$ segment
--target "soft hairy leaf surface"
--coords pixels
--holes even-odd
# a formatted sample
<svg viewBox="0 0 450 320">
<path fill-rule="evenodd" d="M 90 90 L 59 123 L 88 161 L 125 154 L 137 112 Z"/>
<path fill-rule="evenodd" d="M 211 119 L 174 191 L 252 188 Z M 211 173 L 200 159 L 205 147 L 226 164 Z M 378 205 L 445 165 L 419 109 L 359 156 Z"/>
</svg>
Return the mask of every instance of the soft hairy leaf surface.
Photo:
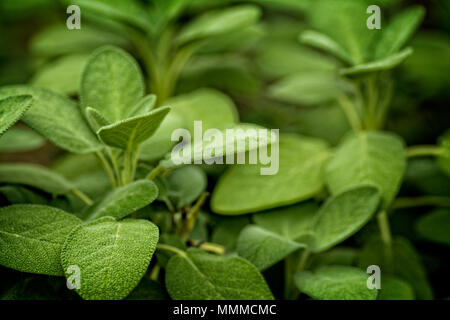
<svg viewBox="0 0 450 320">
<path fill-rule="evenodd" d="M 169 196 L 174 202 L 178 208 L 192 204 L 201 194 L 206 189 L 207 183 L 207 177 L 203 170 L 196 166 L 187 166 L 176 169 L 167 176 L 167 184 Z"/>
<path fill-rule="evenodd" d="M 420 236 L 426 239 L 434 242 L 439 243 L 450 245 L 450 209 L 437 209 L 428 214 L 424 215 L 417 221 L 416 228 Z"/>
<path fill-rule="evenodd" d="M 166 277 L 165 281 L 168 292 L 172 299 L 179 300 L 196 300 L 200 299 L 209 300 L 269 300 L 273 299 L 272 294 L 264 279 L 255 266 L 243 259 L 238 257 L 224 256 L 218 256 L 196 250 L 190 250 L 184 255 L 175 255 L 170 259 L 166 269 Z"/>
<path fill-rule="evenodd" d="M 405 281 L 400 279 L 393 276 L 385 275 L 381 275 L 381 288 L 378 294 L 377 300 L 415 300 L 414 292 L 413 288 Z"/>
<path fill-rule="evenodd" d="M 153 135 L 158 128 L 171 108 L 167 107 L 162 107 L 151 111 L 143 115 L 132 117 L 110 125 L 100 128 L 98 134 L 102 141 L 108 145 L 119 148 L 133 150 L 141 143 Z"/>
<path fill-rule="evenodd" d="M 7 267 L 24 272 L 52 275 L 63 275 L 59 257 L 62 246 L 67 236 L 72 229 L 82 223 L 79 219 L 73 215 L 56 208 L 40 205 L 13 205 L 0 209 L 0 264 Z"/>
<path fill-rule="evenodd" d="M 384 206 L 389 205 L 397 193 L 402 179 L 406 164 L 404 143 L 400 138 L 391 134 L 383 132 L 372 132 L 367 132 L 354 133 L 347 135 L 339 145 L 334 155 L 327 164 L 325 171 L 325 180 L 332 194 L 338 193 L 353 186 L 364 184 L 373 184 L 379 187 L 383 194 L 384 202 Z"/>
<path fill-rule="evenodd" d="M 32 102 L 32 95 L 19 95 L 8 97 L 1 99 L 2 95 L 0 91 L 0 135 L 3 135 L 11 126 L 17 122 L 30 107 Z"/>
<path fill-rule="evenodd" d="M 343 69 L 339 70 L 341 75 L 356 75 L 374 72 L 381 71 L 389 70 L 394 68 L 405 61 L 413 52 L 412 48 L 407 48 L 399 52 L 392 54 L 384 58 L 363 64 L 357 65 L 353 67 Z"/>
<path fill-rule="evenodd" d="M 29 164 L 22 164 L 17 163 L 13 164 L 0 164 L 0 183 L 21 184 L 37 188 L 49 193 L 56 194 L 64 194 L 69 192 L 75 188 L 73 184 L 57 173 L 41 166 Z"/>
<path fill-rule="evenodd" d="M 121 219 L 154 201 L 158 194 L 158 188 L 152 181 L 146 180 L 139 180 L 122 187 L 115 189 L 101 200 L 90 213 L 87 220 L 93 220 L 105 216 L 110 216 L 117 219 Z"/>
<path fill-rule="evenodd" d="M 99 110 L 89 107 L 85 108 L 86 118 L 93 131 L 96 132 L 102 127 L 107 126 L 111 124 L 105 117 L 105 116 L 101 114 Z"/>
<path fill-rule="evenodd" d="M 43 146 L 45 142 L 43 138 L 32 131 L 14 127 L 8 130 L 0 139 L 0 152 L 22 152 L 37 149 Z"/>
<path fill-rule="evenodd" d="M 328 156 L 327 144 L 320 139 L 303 137 L 296 135 L 281 135 L 279 142 L 279 169 L 277 174 L 271 175 L 260 175 L 260 168 L 268 166 L 256 165 L 235 165 L 230 168 L 221 176 L 212 196 L 211 205 L 214 212 L 231 215 L 255 212 L 298 202 L 310 198 L 321 190 L 323 186 L 322 173 L 323 165 Z"/>
<path fill-rule="evenodd" d="M 185 27 L 183 29 L 178 39 L 179 43 L 184 43 L 213 36 L 219 36 L 248 26 L 256 22 L 261 14 L 260 10 L 257 6 L 249 5 L 240 5 L 207 13 L 197 18 Z"/>
<path fill-rule="evenodd" d="M 243 229 L 237 241 L 237 253 L 242 257 L 246 259 L 256 266 L 260 270 L 264 270 L 285 258 L 287 256 L 291 253 L 305 246 L 289 239 L 254 225 L 250 225 Z"/>
<path fill-rule="evenodd" d="M 308 202 L 303 204 L 294 205 L 286 207 L 274 209 L 267 211 L 254 214 L 252 218 L 257 225 L 267 230 L 271 231 L 291 240 L 296 240 L 300 237 L 311 232 L 312 230 L 312 223 L 316 213 L 319 208 L 314 202 Z"/>
<path fill-rule="evenodd" d="M 79 266 L 81 274 L 81 288 L 76 290 L 84 299 L 109 300 L 125 298 L 139 282 L 146 271 L 156 247 L 159 236 L 158 228 L 152 223 L 146 220 L 136 220 L 128 219 L 117 221 L 110 217 L 104 217 L 95 221 L 81 225 L 73 230 L 67 238 L 61 252 L 61 263 L 65 270 L 72 265 Z"/>
<path fill-rule="evenodd" d="M 313 225 L 315 240 L 313 251 L 318 252 L 326 250 L 348 238 L 364 226 L 370 219 L 377 210 L 380 200 L 380 192 L 376 187 L 370 186 L 363 186 L 348 190 L 334 196 L 327 200 L 317 213 Z"/>
<path fill-rule="evenodd" d="M 300 291 L 315 299 L 322 300 L 375 300 L 377 296 L 377 290 L 372 290 L 368 288 L 366 283 L 368 276 L 365 272 L 357 268 L 345 266 L 326 266 L 318 269 L 315 273 L 308 271 L 300 272 L 295 275 L 295 282 Z"/>
<path fill-rule="evenodd" d="M 115 122 L 128 118 L 130 110 L 144 95 L 144 84 L 142 74 L 137 63 L 131 55 L 121 49 L 110 46 L 97 49 L 91 56 L 84 70 L 81 82 L 80 94 L 81 102 L 83 108 L 90 107 L 97 109 L 105 116 L 108 121 Z"/>
<path fill-rule="evenodd" d="M 68 151 L 75 153 L 86 153 L 98 150 L 101 146 L 85 121 L 77 104 L 72 101 L 68 98 L 62 95 L 47 89 L 29 86 L 12 86 L 8 87 L 0 88 L 0 99 L 6 96 L 17 95 L 29 95 L 33 96 L 33 103 L 31 107 L 23 116 L 22 121 L 58 146 Z"/>
<path fill-rule="evenodd" d="M 388 25 L 388 26 L 382 29 L 381 39 L 379 41 L 376 48 L 375 58 L 381 58 L 392 54 L 398 51 L 409 39 L 419 26 L 425 14 L 424 8 L 417 6 L 409 8 L 396 16 L 394 18 Z"/>
</svg>

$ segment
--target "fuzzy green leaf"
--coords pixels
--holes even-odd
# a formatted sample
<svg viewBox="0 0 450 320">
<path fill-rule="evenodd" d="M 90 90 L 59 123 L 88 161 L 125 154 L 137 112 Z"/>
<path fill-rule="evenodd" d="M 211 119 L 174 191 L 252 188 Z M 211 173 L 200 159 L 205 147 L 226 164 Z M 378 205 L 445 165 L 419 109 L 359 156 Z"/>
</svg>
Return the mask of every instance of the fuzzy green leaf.
<svg viewBox="0 0 450 320">
<path fill-rule="evenodd" d="M 250 213 L 295 203 L 310 198 L 321 190 L 323 186 L 322 173 L 323 164 L 328 156 L 328 151 L 326 143 L 319 139 L 303 137 L 296 135 L 281 135 L 279 142 L 279 169 L 277 174 L 271 175 L 260 175 L 261 165 L 236 165 L 231 167 L 221 177 L 213 193 L 211 202 L 212 210 L 217 213 L 231 215 Z"/>
<path fill-rule="evenodd" d="M 378 295 L 377 300 L 414 300 L 415 298 L 413 288 L 405 281 L 393 276 L 387 275 L 381 275 L 381 288 Z"/>
<path fill-rule="evenodd" d="M 144 95 L 144 84 L 142 74 L 138 65 L 132 56 L 121 49 L 109 46 L 97 49 L 91 56 L 87 64 L 82 76 L 80 92 L 81 103 L 84 108 L 89 106 L 98 110 L 102 113 L 109 122 L 116 122 L 128 118 L 133 107 Z"/>
<path fill-rule="evenodd" d="M 61 249 L 66 237 L 72 229 L 82 222 L 75 216 L 56 208 L 40 205 L 13 205 L 0 209 L 0 264 L 4 266 L 24 272 L 52 275 L 63 275 L 59 257 Z"/>
<path fill-rule="evenodd" d="M 242 5 L 229 8 L 209 12 L 197 18 L 185 27 L 183 28 L 178 40 L 180 44 L 213 36 L 217 36 L 241 29 L 253 24 L 259 19 L 261 12 L 257 6 L 249 5 Z"/>
<path fill-rule="evenodd" d="M 43 138 L 32 131 L 19 128 L 15 127 L 8 130 L 0 139 L 0 152 L 22 152 L 37 149 L 43 146 L 45 142 Z"/>
<path fill-rule="evenodd" d="M 324 34 L 313 30 L 309 30 L 302 32 L 299 38 L 302 43 L 313 46 L 314 47 L 328 52 L 334 55 L 352 66 L 353 62 L 352 57 L 346 52 L 344 48 L 342 48 L 340 44 L 336 42 L 331 38 Z"/>
<path fill-rule="evenodd" d="M 171 172 L 167 177 L 168 194 L 177 208 L 192 204 L 205 190 L 207 185 L 207 178 L 205 172 L 197 166 L 185 166 L 177 169 Z"/>
<path fill-rule="evenodd" d="M 357 75 L 375 72 L 389 70 L 394 68 L 405 61 L 413 52 L 413 48 L 407 48 L 399 52 L 392 54 L 384 58 L 363 64 L 357 65 L 353 67 L 343 69 L 339 70 L 341 75 Z"/>
<path fill-rule="evenodd" d="M 405 169 L 406 163 L 404 143 L 400 138 L 394 135 L 383 132 L 361 132 L 347 135 L 339 145 L 334 155 L 327 164 L 325 172 L 325 180 L 332 194 L 336 194 L 353 186 L 364 184 L 372 184 L 378 186 L 382 192 L 385 206 L 389 205 L 398 191 Z"/>
<path fill-rule="evenodd" d="M 179 300 L 248 300 L 269 300 L 273 299 L 272 294 L 264 279 L 255 266 L 241 258 L 228 256 L 220 256 L 214 255 L 197 250 L 190 250 L 183 255 L 175 255 L 170 259 L 166 269 L 166 277 L 165 281 L 168 292 L 172 299 Z"/>
<path fill-rule="evenodd" d="M 280 261 L 293 252 L 301 248 L 306 246 L 254 225 L 248 225 L 241 233 L 237 242 L 237 253 L 242 257 L 246 259 L 256 266 L 260 270 L 264 270 Z"/>
<path fill-rule="evenodd" d="M 160 107 L 160 108 L 153 110 L 146 114 L 129 118 L 107 126 L 100 128 L 97 134 L 105 144 L 119 148 L 131 150 L 135 149 L 138 145 L 152 136 L 158 128 L 171 108 L 168 107 Z"/>
<path fill-rule="evenodd" d="M 129 116 L 135 116 L 142 115 L 146 114 L 152 110 L 155 106 L 157 98 L 156 95 L 152 94 L 148 94 L 135 103 L 132 108 L 130 108 L 129 112 Z"/>
<path fill-rule="evenodd" d="M 309 72 L 311 73 L 293 75 L 282 79 L 272 85 L 269 89 L 269 95 L 273 98 L 280 101 L 288 103 L 304 105 L 309 106 L 322 104 L 333 101 L 340 95 L 354 91 L 354 89 L 350 83 L 332 73 L 316 72 Z"/>
<path fill-rule="evenodd" d="M 78 106 L 68 98 L 62 95 L 43 88 L 28 86 L 11 86 L 9 87 L 0 88 L 0 99 L 6 96 L 24 94 L 33 96 L 33 103 L 30 109 L 22 116 L 22 121 L 39 133 L 60 147 L 68 151 L 75 153 L 85 153 L 92 152 L 102 147 L 84 119 Z"/>
<path fill-rule="evenodd" d="M 391 55 L 401 49 L 402 47 L 409 39 L 419 26 L 425 14 L 424 8 L 419 6 L 408 8 L 408 9 L 394 17 L 394 19 L 390 22 L 388 26 L 382 29 L 381 39 L 379 41 L 376 48 L 375 58 L 378 59 Z"/>
<path fill-rule="evenodd" d="M 61 263 L 65 270 L 72 265 L 79 266 L 81 274 L 81 289 L 76 289 L 82 298 L 89 299 L 104 300 L 123 299 L 136 287 L 147 269 L 155 249 L 159 236 L 158 228 L 150 221 L 126 219 L 119 222 L 110 217 L 104 217 L 95 221 L 81 225 L 73 230 L 68 236 L 61 251 Z"/>
<path fill-rule="evenodd" d="M 69 192 L 75 188 L 73 184 L 57 173 L 50 170 L 44 167 L 36 165 L 15 163 L 16 164 L 0 164 L 0 183 L 21 184 L 37 188 L 52 194 L 64 194 Z"/>
<path fill-rule="evenodd" d="M 330 198 L 320 209 L 317 213 L 313 225 L 313 229 L 315 238 L 315 242 L 312 251 L 317 252 L 324 251 L 341 242 L 349 237 L 362 228 L 370 219 L 376 211 L 378 207 L 381 198 L 379 190 L 375 187 L 369 186 L 364 186 L 345 191 Z"/>
<path fill-rule="evenodd" d="M 303 292 L 315 299 L 322 300 L 375 300 L 377 296 L 377 290 L 372 290 L 368 288 L 366 283 L 368 276 L 365 272 L 357 268 L 344 266 L 324 266 L 313 273 L 309 271 L 300 272 L 295 275 L 295 281 L 298 288 Z"/>
<path fill-rule="evenodd" d="M 156 198 L 158 194 L 158 188 L 152 181 L 146 180 L 139 180 L 124 186 L 116 189 L 104 197 L 92 210 L 88 216 L 87 220 L 93 220 L 105 216 L 110 216 L 119 220 L 153 202 Z"/>
<path fill-rule="evenodd" d="M 0 100 L 0 136 L 4 134 L 7 130 L 19 120 L 30 107 L 32 102 L 32 96 L 28 95 L 19 95 L 15 96 L 8 97 Z M 0 98 L 2 96 L 0 91 Z"/>
<path fill-rule="evenodd" d="M 271 231 L 291 240 L 296 240 L 300 237 L 311 232 L 312 223 L 316 213 L 319 208 L 315 203 L 311 202 L 274 209 L 267 211 L 254 214 L 252 220 L 259 226 L 267 230 Z"/>
<path fill-rule="evenodd" d="M 12 185 L 0 186 L 0 194 L 11 204 L 47 204 L 47 199 L 39 194 L 26 188 L 21 186 Z"/>
<path fill-rule="evenodd" d="M 105 126 L 107 126 L 111 124 L 98 110 L 90 107 L 87 107 L 85 110 L 87 120 L 92 129 L 96 132 L 101 128 Z"/>
<path fill-rule="evenodd" d="M 38 71 L 32 78 L 31 83 L 36 86 L 48 88 L 49 89 L 62 94 L 71 95 L 78 93 L 81 77 L 89 56 L 85 54 L 72 54 L 61 58 L 45 65 L 41 68 Z"/>
<path fill-rule="evenodd" d="M 417 221 L 416 228 L 420 236 L 426 239 L 434 242 L 443 244 L 450 245 L 450 209 L 437 209 L 428 214 L 423 216 Z"/>
</svg>

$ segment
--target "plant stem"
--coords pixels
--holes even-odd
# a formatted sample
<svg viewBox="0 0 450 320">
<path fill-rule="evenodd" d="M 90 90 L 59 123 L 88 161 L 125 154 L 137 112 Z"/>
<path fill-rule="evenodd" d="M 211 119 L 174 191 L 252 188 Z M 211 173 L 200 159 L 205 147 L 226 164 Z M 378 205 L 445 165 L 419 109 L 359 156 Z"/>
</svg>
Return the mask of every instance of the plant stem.
<svg viewBox="0 0 450 320">
<path fill-rule="evenodd" d="M 421 196 L 423 197 L 397 198 L 391 207 L 394 209 L 398 209 L 414 207 L 425 206 L 450 207 L 450 197 L 438 196 Z"/>
<path fill-rule="evenodd" d="M 346 116 L 349 123 L 354 130 L 357 131 L 361 130 L 362 126 L 361 121 L 356 111 L 354 106 L 350 101 L 347 96 L 343 95 L 337 98 L 337 100 L 341 108 Z"/>
<path fill-rule="evenodd" d="M 184 222 L 182 223 L 180 233 L 182 239 L 184 239 L 189 235 L 193 228 L 194 227 L 197 215 L 209 194 L 208 192 L 203 192 L 192 208 L 189 211 Z"/>
<path fill-rule="evenodd" d="M 150 279 L 156 281 L 157 281 L 157 280 L 159 276 L 160 268 L 159 264 L 156 264 L 153 268 L 150 275 Z"/>
<path fill-rule="evenodd" d="M 380 230 L 380 232 L 382 240 L 387 247 L 391 247 L 392 245 L 392 238 L 390 229 L 389 220 L 387 214 L 387 213 L 384 209 L 377 214 L 377 219 Z"/>
<path fill-rule="evenodd" d="M 118 186 L 122 185 L 122 181 L 119 168 L 116 157 L 113 152 L 113 151 L 109 146 L 107 149 L 109 158 L 110 158 L 117 180 L 117 186 Z"/>
<path fill-rule="evenodd" d="M 408 148 L 407 151 L 407 156 L 408 158 L 419 157 L 434 156 L 438 156 L 442 154 L 444 150 L 443 148 L 438 146 L 432 145 L 416 145 L 418 146 L 413 146 Z"/>
<path fill-rule="evenodd" d="M 76 188 L 74 189 L 71 190 L 71 191 L 73 194 L 87 205 L 90 206 L 93 204 L 93 200 L 92 200 L 85 194 L 80 190 Z"/>
<path fill-rule="evenodd" d="M 370 76 L 367 80 L 367 99 L 365 111 L 365 120 L 367 129 L 375 129 L 376 112 L 377 100 L 377 95 L 376 80 L 375 76 Z"/>
<path fill-rule="evenodd" d="M 165 250 L 179 255 L 183 257 L 186 257 L 187 255 L 185 252 L 180 249 L 177 248 L 169 245 L 158 243 L 160 244 L 157 244 L 156 248 L 161 250 Z"/>
<path fill-rule="evenodd" d="M 151 180 L 152 180 L 161 173 L 164 169 L 159 163 L 146 177 L 146 179 Z"/>
<path fill-rule="evenodd" d="M 97 156 L 100 160 L 111 182 L 113 187 L 115 188 L 117 187 L 117 183 L 113 170 L 108 162 L 101 152 L 97 151 L 96 154 Z"/>
</svg>

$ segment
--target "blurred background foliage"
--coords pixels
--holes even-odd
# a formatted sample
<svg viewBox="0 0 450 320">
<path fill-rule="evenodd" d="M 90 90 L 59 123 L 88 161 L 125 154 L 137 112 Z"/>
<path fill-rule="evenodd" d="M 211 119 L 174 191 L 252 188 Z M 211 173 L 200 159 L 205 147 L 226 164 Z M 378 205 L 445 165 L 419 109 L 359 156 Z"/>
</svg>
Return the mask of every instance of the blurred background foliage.
<svg viewBox="0 0 450 320">
<path fill-rule="evenodd" d="M 335 146 L 349 129 L 350 125 L 333 97 L 336 81 L 329 86 L 327 80 L 343 66 L 341 61 L 321 51 L 301 43 L 299 36 L 301 32 L 312 29 L 320 30 L 323 25 L 337 20 L 342 13 L 315 0 L 262 0 L 246 1 L 224 0 L 190 0 L 92 1 L 92 3 L 109 3 L 109 15 L 100 15 L 90 1 L 22 0 L 1 0 L 0 5 L 0 86 L 23 83 L 30 83 L 47 87 L 77 99 L 80 77 L 88 56 L 95 48 L 107 44 L 117 45 L 125 49 L 137 58 L 148 78 L 149 91 L 156 93 L 161 104 L 168 98 L 206 87 L 217 89 L 231 97 L 238 109 L 241 121 L 255 123 L 271 128 L 280 128 L 281 132 L 293 132 L 324 139 Z M 411 5 L 420 4 L 426 9 L 426 15 L 418 31 L 408 43 L 415 52 L 394 71 L 395 89 L 385 128 L 402 136 L 408 144 L 436 144 L 438 139 L 450 126 L 449 96 L 450 92 L 450 2 L 443 0 L 414 1 L 398 0 L 359 0 L 364 3 L 381 5 L 383 22 Z M 448 271 L 450 264 L 449 241 L 430 241 L 420 235 L 427 230 L 416 230 L 416 221 L 432 209 L 426 206 L 399 210 L 392 218 L 393 233 L 409 238 L 419 251 L 427 270 L 436 298 L 450 297 L 450 291 L 445 284 L 450 282 Z M 399 195 L 435 195 L 450 196 L 450 180 L 432 158 L 418 158 L 409 161 L 405 181 Z M 25 161 L 51 165 L 59 172 L 64 173 L 64 164 L 57 164 L 62 151 L 35 136 L 19 124 L 13 138 L 27 140 L 28 146 L 23 150 L 3 149 L 0 141 L 1 161 Z M 223 230 L 232 230 L 237 234 L 249 222 L 247 217 L 225 220 L 204 214 L 196 231 L 200 238 L 204 237 L 206 221 L 215 227 L 213 241 L 232 247 L 229 235 Z M 208 13 L 214 22 L 216 9 L 229 9 L 229 21 L 236 21 L 237 29 L 230 23 L 228 28 L 216 28 L 213 23 L 208 29 L 195 19 Z M 68 30 L 65 25 L 67 4 L 78 4 L 82 7 L 81 30 Z M 24 286 L 32 286 L 42 280 L 49 289 L 40 298 L 55 288 L 40 277 L 20 284 Z M 150 46 L 143 46 L 136 29 L 147 30 Z M 234 15 L 233 8 L 241 5 L 248 6 L 246 15 Z M 88 170 L 78 183 L 83 183 L 89 179 L 99 181 L 104 178 L 90 175 Z M 295 96 L 289 93 L 289 81 L 295 83 Z M 216 172 L 212 170 L 209 179 L 214 185 Z M 147 50 L 152 51 L 153 60 L 149 62 Z M 154 209 L 153 218 L 158 220 L 158 212 Z M 364 233 L 358 241 L 364 242 Z M 198 25 L 189 24 L 196 20 Z"/>
</svg>

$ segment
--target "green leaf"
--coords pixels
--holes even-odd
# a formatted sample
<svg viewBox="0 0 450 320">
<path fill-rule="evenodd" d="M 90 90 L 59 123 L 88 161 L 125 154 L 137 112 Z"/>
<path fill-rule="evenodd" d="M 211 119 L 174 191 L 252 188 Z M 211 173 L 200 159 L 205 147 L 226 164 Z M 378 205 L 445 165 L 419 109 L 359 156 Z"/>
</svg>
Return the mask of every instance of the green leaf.
<svg viewBox="0 0 450 320">
<path fill-rule="evenodd" d="M 197 18 L 193 21 L 183 28 L 178 38 L 178 42 L 181 44 L 205 38 L 224 34 L 247 27 L 255 23 L 259 18 L 261 14 L 261 10 L 257 6 L 249 5 L 240 5 L 224 9 L 208 12 Z"/>
<path fill-rule="evenodd" d="M 140 159 L 147 161 L 153 161 L 161 159 L 165 155 L 171 151 L 173 147 L 177 142 L 175 141 L 171 141 L 171 136 L 174 130 L 181 128 L 186 127 L 186 123 L 185 118 L 181 115 L 179 110 L 171 107 L 171 111 L 168 113 L 159 127 L 152 136 L 141 144 Z"/>
<path fill-rule="evenodd" d="M 392 247 L 391 251 L 387 250 L 383 241 L 378 237 L 374 237 L 367 242 L 360 254 L 359 266 L 365 270 L 371 265 L 378 265 L 382 271 L 383 275 L 393 275 L 405 281 L 414 288 L 414 294 L 417 299 L 433 299 L 433 293 L 427 278 L 426 272 L 419 255 L 411 244 L 407 239 L 399 237 L 394 238 L 392 242 Z"/>
<path fill-rule="evenodd" d="M 144 95 L 144 84 L 142 74 L 138 65 L 131 55 L 119 48 L 107 46 L 98 49 L 92 54 L 83 72 L 80 91 L 81 105 L 85 108 L 89 106 L 98 110 L 102 113 L 109 122 L 116 122 L 128 118 L 133 107 Z"/>
<path fill-rule="evenodd" d="M 85 54 L 72 54 L 60 58 L 45 65 L 36 72 L 31 81 L 31 84 L 41 87 L 44 87 L 59 93 L 67 95 L 73 95 L 78 93 L 81 77 L 89 56 Z"/>
<path fill-rule="evenodd" d="M 315 238 L 315 242 L 312 251 L 317 252 L 324 251 L 343 241 L 361 229 L 370 219 L 376 211 L 380 202 L 381 198 L 379 190 L 375 187 L 369 186 L 363 186 L 348 190 L 334 196 L 327 200 L 317 213 L 313 225 L 313 229 Z"/>
<path fill-rule="evenodd" d="M 66 237 L 72 229 L 81 223 L 81 220 L 74 216 L 59 209 L 41 205 L 13 205 L 0 209 L 0 264 L 7 267 L 24 272 L 52 275 L 63 275 L 59 257 L 62 246 Z"/>
<path fill-rule="evenodd" d="M 334 155 L 327 164 L 325 171 L 325 179 L 328 187 L 333 195 L 353 186 L 364 184 L 372 184 L 378 186 L 382 192 L 384 201 L 384 207 L 388 206 L 392 201 L 397 193 L 406 167 L 405 150 L 403 141 L 398 137 L 389 133 L 371 131 L 367 132 L 354 133 L 347 135 L 339 145 Z"/>
<path fill-rule="evenodd" d="M 20 95 L 8 97 L 2 99 L 1 90 L 0 93 L 0 136 L 4 134 L 9 128 L 19 120 L 30 107 L 32 102 L 32 97 L 29 95 Z"/>
<path fill-rule="evenodd" d="M 234 215 L 254 212 L 299 202 L 315 195 L 323 188 L 322 172 L 324 162 L 328 156 L 328 151 L 326 143 L 319 139 L 303 137 L 294 134 L 288 135 L 280 135 L 279 146 L 279 169 L 277 174 L 271 175 L 260 175 L 261 165 L 236 165 L 231 167 L 221 176 L 212 196 L 211 205 L 213 211 L 221 214 Z"/>
<path fill-rule="evenodd" d="M 277 78 L 295 74 L 306 74 L 310 72 L 333 72 L 337 68 L 336 61 L 309 48 L 295 44 L 273 41 L 275 42 L 264 43 L 263 49 L 258 52 L 258 56 L 256 58 L 256 62 L 265 75 L 272 78 Z"/>
<path fill-rule="evenodd" d="M 324 266 L 313 273 L 309 271 L 300 272 L 295 275 L 295 282 L 300 291 L 305 293 L 314 299 L 323 300 L 375 300 L 377 296 L 377 290 L 368 289 L 366 283 L 368 276 L 365 272 L 357 268 L 344 266 Z"/>
<path fill-rule="evenodd" d="M 198 133 L 194 133 L 193 138 L 191 135 L 191 140 L 170 154 L 170 159 L 164 160 L 160 164 L 165 168 L 173 168 L 188 163 L 195 163 L 199 161 L 203 162 L 209 165 L 214 161 L 223 157 L 232 155 L 243 154 L 251 150 L 257 151 L 260 148 L 276 142 L 279 137 L 275 134 L 265 132 L 259 135 L 259 130 L 264 128 L 260 126 L 252 124 L 241 123 L 227 126 L 225 128 L 215 129 L 220 131 L 220 135 L 216 136 L 215 133 L 207 138 L 198 139 Z M 227 129 L 233 129 L 235 134 L 232 139 L 227 139 Z M 230 149 L 231 151 L 227 153 Z"/>
<path fill-rule="evenodd" d="M 443 152 L 438 156 L 437 161 L 438 164 L 441 170 L 442 169 L 449 177 L 450 175 L 450 130 L 447 130 L 443 135 L 439 137 L 439 144 L 443 150 Z"/>
<path fill-rule="evenodd" d="M 139 180 L 125 186 L 115 189 L 101 200 L 89 213 L 87 220 L 93 220 L 105 216 L 110 216 L 119 220 L 153 202 L 156 198 L 158 194 L 158 188 L 152 181 L 146 180 Z"/>
<path fill-rule="evenodd" d="M 95 221 L 81 225 L 73 230 L 68 236 L 61 251 L 61 263 L 65 271 L 71 265 L 79 266 L 81 274 L 81 288 L 76 290 L 83 299 L 108 300 L 123 299 L 137 286 L 147 269 L 157 244 L 159 236 L 158 228 L 152 223 L 146 220 L 125 219 L 119 222 L 110 217 L 104 217 Z"/>
<path fill-rule="evenodd" d="M 406 282 L 400 279 L 393 276 L 385 275 L 381 275 L 381 288 L 379 292 L 377 300 L 414 300 L 415 298 L 413 288 Z"/>
<path fill-rule="evenodd" d="M 443 244 L 450 245 L 450 209 L 437 209 L 423 216 L 417 221 L 416 227 L 417 231 L 421 237 L 427 240 L 434 242 Z"/>
<path fill-rule="evenodd" d="M 296 240 L 302 236 L 311 232 L 313 219 L 319 207 L 313 202 L 307 202 L 301 204 L 279 208 L 259 213 L 254 214 L 252 218 L 257 225 L 265 229 L 276 233 L 290 240 Z"/>
<path fill-rule="evenodd" d="M 133 0 L 71 0 L 66 2 L 69 4 L 79 5 L 82 12 L 85 10 L 96 15 L 101 15 L 116 20 L 122 21 L 126 23 L 140 28 L 145 31 L 150 31 L 152 28 L 152 22 L 146 9 L 139 1 Z"/>
<path fill-rule="evenodd" d="M 197 250 L 190 250 L 183 255 L 175 255 L 170 259 L 166 269 L 166 277 L 165 281 L 168 292 L 172 299 L 179 300 L 268 300 L 274 299 L 264 279 L 257 269 L 251 264 L 242 258 L 227 256 L 220 256 L 214 255 Z"/>
<path fill-rule="evenodd" d="M 155 106 L 157 98 L 156 95 L 152 94 L 148 94 L 142 98 L 131 108 L 130 107 L 129 114 L 130 116 L 134 116 L 143 115 L 151 111 Z"/>
<path fill-rule="evenodd" d="M 0 187 L 0 194 L 11 204 L 46 204 L 47 200 L 41 195 L 21 186 L 10 186 L 6 185 Z"/>
<path fill-rule="evenodd" d="M 416 6 L 407 9 L 398 15 L 390 22 L 388 26 L 382 29 L 381 38 L 378 42 L 375 54 L 375 58 L 378 59 L 391 55 L 401 49 L 413 34 L 419 26 L 425 14 L 424 7 Z"/>
<path fill-rule="evenodd" d="M 335 42 L 333 39 L 322 33 L 312 30 L 307 30 L 302 32 L 299 38 L 299 40 L 303 43 L 328 52 L 334 55 L 345 62 L 351 65 L 353 64 L 352 58 L 339 43 Z"/>
<path fill-rule="evenodd" d="M 183 206 L 190 205 L 205 191 L 207 184 L 207 178 L 205 172 L 197 166 L 187 166 L 176 169 L 167 176 L 168 194 L 174 204 L 176 204 L 177 208 L 182 208 Z"/>
<path fill-rule="evenodd" d="M 304 105 L 309 106 L 323 104 L 334 101 L 339 95 L 355 91 L 352 85 L 343 79 L 336 76 L 335 74 L 322 72 L 311 72 L 307 74 L 299 74 L 286 77 L 275 83 L 269 87 L 269 96 L 277 100 L 288 103 Z"/>
<path fill-rule="evenodd" d="M 99 129 L 97 134 L 104 143 L 111 146 L 124 149 L 133 150 L 141 143 L 153 135 L 158 128 L 171 108 L 168 107 L 161 107 L 151 111 L 146 114 L 132 117 L 106 126 Z"/>
<path fill-rule="evenodd" d="M 53 172 L 47 168 L 36 165 L 15 163 L 16 164 L 0 164 L 0 183 L 20 184 L 29 186 L 40 189 L 48 193 L 55 194 L 64 194 L 73 190 L 76 187 L 69 181 L 55 172 Z"/>
<path fill-rule="evenodd" d="M 363 74 L 380 71 L 390 70 L 396 67 L 407 59 L 413 52 L 413 48 L 407 48 L 399 52 L 392 54 L 384 58 L 363 64 L 357 65 L 353 67 L 343 69 L 339 70 L 341 75 L 356 75 Z"/>
<path fill-rule="evenodd" d="M 111 31 L 110 32 L 96 26 L 91 26 L 84 22 L 80 30 L 69 30 L 65 23 L 59 24 L 53 24 L 36 34 L 31 40 L 31 52 L 38 56 L 44 56 L 71 55 L 78 52 L 90 53 L 93 50 L 102 45 L 112 45 L 125 46 L 128 42 L 124 36 Z"/>
<path fill-rule="evenodd" d="M 216 226 L 214 227 L 211 239 L 212 242 L 224 246 L 228 252 L 232 252 L 236 250 L 238 236 L 242 230 L 250 221 L 247 216 L 243 216 L 241 217 L 228 217 L 220 219 Z"/>
<path fill-rule="evenodd" d="M 32 150 L 37 149 L 43 146 L 45 142 L 43 138 L 32 131 L 20 128 L 14 127 L 5 132 L 5 133 L 0 139 L 0 152 L 23 152 Z"/>
<path fill-rule="evenodd" d="M 0 88 L 0 99 L 6 96 L 25 94 L 33 96 L 33 103 L 31 108 L 22 116 L 22 121 L 58 146 L 68 151 L 75 153 L 90 153 L 102 147 L 85 121 L 78 106 L 68 98 L 64 96 L 46 89 L 29 86 L 11 86 Z"/>
<path fill-rule="evenodd" d="M 256 266 L 261 271 L 266 269 L 278 262 L 282 260 L 290 254 L 295 251 L 306 246 L 254 225 L 249 225 L 242 230 L 237 242 L 237 253 L 242 257 L 246 259 Z"/>
<path fill-rule="evenodd" d="M 98 110 L 90 107 L 87 107 L 85 110 L 87 120 L 92 129 L 96 132 L 101 128 L 105 126 L 107 126 L 111 124 Z"/>
</svg>

